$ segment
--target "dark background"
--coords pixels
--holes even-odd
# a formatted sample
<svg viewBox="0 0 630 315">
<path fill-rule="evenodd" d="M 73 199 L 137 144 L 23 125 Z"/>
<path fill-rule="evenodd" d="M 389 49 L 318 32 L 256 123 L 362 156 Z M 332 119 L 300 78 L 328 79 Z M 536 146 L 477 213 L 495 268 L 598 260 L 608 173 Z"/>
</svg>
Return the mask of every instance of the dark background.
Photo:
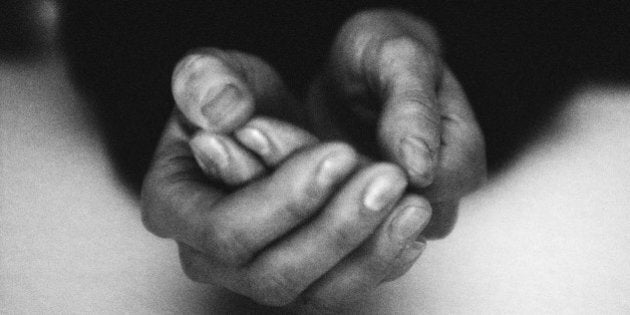
<svg viewBox="0 0 630 315">
<path fill-rule="evenodd" d="M 138 189 L 163 125 L 173 105 L 170 89 L 171 72 L 175 63 L 188 50 L 201 46 L 233 48 L 259 55 L 276 67 L 297 95 L 303 94 L 306 84 L 322 66 L 333 37 L 345 19 L 358 10 L 371 7 L 395 7 L 407 9 L 431 21 L 439 31 L 445 47 L 445 58 L 462 83 L 479 119 L 486 137 L 489 167 L 493 172 L 504 166 L 550 117 L 562 99 L 579 84 L 591 81 L 622 84 L 630 79 L 630 9 L 622 2 L 584 1 L 367 1 L 65 1 L 63 11 L 61 36 L 77 84 L 95 103 L 100 122 L 109 142 L 110 152 L 126 182 Z M 28 26 L 0 30 L 0 36 L 7 38 L 0 48 L 6 56 L 22 55 L 37 50 L 36 37 L 28 33 Z M 29 25 L 17 13 L 7 25 Z M 12 9 L 22 12 L 18 1 Z"/>
</svg>

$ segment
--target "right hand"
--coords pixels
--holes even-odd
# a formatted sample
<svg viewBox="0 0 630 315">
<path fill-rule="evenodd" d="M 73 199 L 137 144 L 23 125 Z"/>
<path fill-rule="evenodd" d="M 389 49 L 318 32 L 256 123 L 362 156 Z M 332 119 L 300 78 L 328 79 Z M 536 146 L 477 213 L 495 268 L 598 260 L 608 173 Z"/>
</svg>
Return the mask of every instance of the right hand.
<svg viewBox="0 0 630 315">
<path fill-rule="evenodd" d="M 427 201 L 415 194 L 402 197 L 406 184 L 405 174 L 396 166 L 382 162 L 359 168 L 357 155 L 352 148 L 340 143 L 315 144 L 311 136 L 277 120 L 255 119 L 243 128 L 255 109 L 267 113 L 288 113 L 277 106 L 291 106 L 292 99 L 273 70 L 258 59 L 241 53 L 205 50 L 185 58 L 175 72 L 173 83 L 177 107 L 168 123 L 143 186 L 143 220 L 148 229 L 157 235 L 178 240 L 183 266 L 188 276 L 195 280 L 219 285 L 266 305 L 280 306 L 293 303 L 309 310 L 333 310 L 360 297 L 384 281 L 396 278 L 404 273 L 422 252 L 425 242 L 415 240 L 428 222 L 431 210 Z M 266 146 L 251 134 L 254 129 L 267 138 Z M 235 131 L 244 146 L 223 135 Z M 204 169 L 205 175 L 195 162 L 195 155 Z"/>
</svg>

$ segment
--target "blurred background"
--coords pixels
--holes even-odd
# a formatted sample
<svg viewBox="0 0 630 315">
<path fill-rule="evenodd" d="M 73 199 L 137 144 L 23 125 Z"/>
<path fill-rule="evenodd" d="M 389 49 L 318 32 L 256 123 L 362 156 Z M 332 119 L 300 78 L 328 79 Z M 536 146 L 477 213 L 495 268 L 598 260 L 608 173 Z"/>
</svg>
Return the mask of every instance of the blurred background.
<svg viewBox="0 0 630 315">
<path fill-rule="evenodd" d="M 256 309 L 252 305 L 207 286 L 192 283 L 182 274 L 174 245 L 144 232 L 139 217 L 136 193 L 162 125 L 172 106 L 170 76 L 174 63 L 190 48 L 211 44 L 258 53 L 277 67 L 296 93 L 303 94 L 306 83 L 325 60 L 328 45 L 343 19 L 364 6 L 391 6 L 407 8 L 432 21 L 443 37 L 446 59 L 463 84 L 485 132 L 492 177 L 487 186 L 464 200 L 457 229 L 445 240 L 430 243 L 426 253 L 407 276 L 375 293 L 357 312 L 374 314 L 531 313 L 627 313 L 630 309 L 630 267 L 627 263 L 630 250 L 630 102 L 630 23 L 630 8 L 621 1 L 374 1 L 364 2 L 314 1 L 270 2 L 261 7 L 252 1 L 200 1 L 107 1 L 3 0 L 0 11 L 0 313 L 226 313 Z"/>
</svg>

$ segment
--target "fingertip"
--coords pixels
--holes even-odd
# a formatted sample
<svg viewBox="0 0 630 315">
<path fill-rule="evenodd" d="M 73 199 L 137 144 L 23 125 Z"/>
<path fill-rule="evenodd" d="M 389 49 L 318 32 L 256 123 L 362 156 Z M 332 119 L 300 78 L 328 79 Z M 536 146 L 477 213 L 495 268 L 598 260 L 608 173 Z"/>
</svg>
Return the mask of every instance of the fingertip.
<svg viewBox="0 0 630 315">
<path fill-rule="evenodd" d="M 275 166 L 297 151 L 313 144 L 317 142 L 317 138 L 306 131 L 292 124 L 283 121 L 265 117 L 255 117 L 246 123 L 244 127 L 235 132 L 235 136 L 243 145 L 260 156 L 263 161 L 270 167 Z"/>
<path fill-rule="evenodd" d="M 397 105 L 390 105 L 383 113 L 378 128 L 378 139 L 381 148 L 389 159 L 402 167 L 407 175 L 411 184 L 417 188 L 425 188 L 433 183 L 439 159 L 439 155 L 441 146 L 442 126 L 439 116 L 430 105 L 425 105 L 421 102 L 399 102 L 395 100 L 390 100 Z"/>
<path fill-rule="evenodd" d="M 205 174 L 213 178 L 218 179 L 229 185 L 239 185 L 252 179 L 264 172 L 264 167 L 250 154 L 231 139 L 223 135 L 207 132 L 198 132 L 190 142 L 190 146 L 196 161 Z"/>
<path fill-rule="evenodd" d="M 335 148 L 332 153 L 328 154 L 319 164 L 316 173 L 315 180 L 317 187 L 330 187 L 335 183 L 339 182 L 349 174 L 351 173 L 358 163 L 357 153 L 353 149 L 348 146 L 339 146 L 339 148 Z"/>
<path fill-rule="evenodd" d="M 211 176 L 219 176 L 221 169 L 225 169 L 229 162 L 229 156 L 225 145 L 215 136 L 209 133 L 199 132 L 191 139 L 190 144 L 191 150 L 196 161 L 205 174 Z"/>
<path fill-rule="evenodd" d="M 329 142 L 321 145 L 323 148 L 332 152 L 330 155 L 336 155 L 345 157 L 347 159 L 357 162 L 359 158 L 358 152 L 350 145 L 344 142 Z"/>
<path fill-rule="evenodd" d="M 253 97 L 248 88 L 233 69 L 225 61 L 211 50 L 192 53 L 185 57 L 176 65 L 172 78 L 172 92 L 175 103 L 190 123 L 201 129 L 217 132 L 231 131 L 245 123 L 254 111 Z"/>
<path fill-rule="evenodd" d="M 363 193 L 363 207 L 370 211 L 380 211 L 392 207 L 393 205 L 403 193 L 408 183 L 404 174 L 400 169 L 400 168 L 388 163 L 380 163 L 373 166 L 371 170 L 368 170 L 376 173 L 369 181 Z"/>
<path fill-rule="evenodd" d="M 329 189 L 342 181 L 355 169 L 358 164 L 358 153 L 350 146 L 344 143 L 332 142 L 334 143 L 324 143 L 304 153 L 316 157 L 311 160 L 310 164 L 316 164 L 313 179 L 313 187 Z"/>
<path fill-rule="evenodd" d="M 430 148 L 426 141 L 419 137 L 411 136 L 407 136 L 400 141 L 399 152 L 401 162 L 409 177 L 409 181 L 415 186 L 422 188 L 429 186 L 433 182 L 436 166 L 436 154 Z"/>
<path fill-rule="evenodd" d="M 259 155 L 264 157 L 269 156 L 272 152 L 272 146 L 267 136 L 258 129 L 249 126 L 245 126 L 244 128 L 240 129 L 235 133 L 235 137 L 246 147 Z"/>
<path fill-rule="evenodd" d="M 408 184 L 408 179 L 403 169 L 399 166 L 395 164 L 387 162 L 379 162 L 374 164 L 370 167 L 373 171 L 379 174 L 383 174 L 392 178 L 393 181 L 400 184 L 404 189 Z"/>
<path fill-rule="evenodd" d="M 394 211 L 388 228 L 389 234 L 388 238 L 389 242 L 393 242 L 393 247 L 398 248 L 396 252 L 396 261 L 388 274 L 382 281 L 385 282 L 395 280 L 407 272 L 419 258 L 426 248 L 427 242 L 425 238 L 422 234 L 429 223 L 432 215 L 432 211 L 429 202 L 424 198 L 417 195 L 406 195 L 399 203 Z"/>
<path fill-rule="evenodd" d="M 396 215 L 391 224 L 392 230 L 392 237 L 404 243 L 408 246 L 417 247 L 422 245 L 423 239 L 420 235 L 429 223 L 432 215 L 432 210 L 428 201 L 424 198 L 415 195 L 406 196 L 397 206 Z"/>
</svg>

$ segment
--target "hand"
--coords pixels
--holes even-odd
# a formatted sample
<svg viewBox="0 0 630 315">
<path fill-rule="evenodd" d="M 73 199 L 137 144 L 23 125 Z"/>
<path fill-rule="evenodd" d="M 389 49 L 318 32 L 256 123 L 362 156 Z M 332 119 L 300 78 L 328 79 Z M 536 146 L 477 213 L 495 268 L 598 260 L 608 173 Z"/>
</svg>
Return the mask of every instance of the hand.
<svg viewBox="0 0 630 315">
<path fill-rule="evenodd" d="M 455 221 L 459 199 L 479 185 L 486 177 L 485 147 L 482 134 L 462 89 L 454 75 L 441 58 L 439 39 L 430 25 L 418 18 L 400 11 L 374 10 L 357 14 L 343 26 L 333 45 L 327 68 L 312 85 L 309 106 L 317 135 L 325 139 L 343 139 L 378 160 L 384 158 L 404 168 L 412 187 L 431 201 L 434 212 L 431 223 L 424 233 L 427 237 L 443 237 L 451 230 Z"/>
<path fill-rule="evenodd" d="M 395 165 L 380 163 L 359 168 L 357 154 L 347 144 L 316 144 L 312 136 L 287 124 L 270 119 L 254 119 L 241 128 L 256 107 L 281 106 L 291 99 L 272 70 L 258 59 L 239 53 L 208 50 L 186 57 L 174 75 L 174 91 L 178 107 L 169 121 L 143 188 L 143 216 L 146 226 L 157 235 L 177 239 L 184 268 L 189 276 L 198 281 L 213 283 L 250 297 L 261 304 L 285 305 L 299 299 L 298 304 L 308 309 L 332 309 L 355 299 L 384 281 L 398 277 L 408 269 L 424 248 L 424 242 L 415 241 L 430 217 L 430 206 L 422 197 L 412 195 L 402 196 L 406 183 L 404 174 Z M 235 130 L 240 143 L 225 135 Z M 206 177 L 196 164 L 202 165 Z"/>
</svg>

